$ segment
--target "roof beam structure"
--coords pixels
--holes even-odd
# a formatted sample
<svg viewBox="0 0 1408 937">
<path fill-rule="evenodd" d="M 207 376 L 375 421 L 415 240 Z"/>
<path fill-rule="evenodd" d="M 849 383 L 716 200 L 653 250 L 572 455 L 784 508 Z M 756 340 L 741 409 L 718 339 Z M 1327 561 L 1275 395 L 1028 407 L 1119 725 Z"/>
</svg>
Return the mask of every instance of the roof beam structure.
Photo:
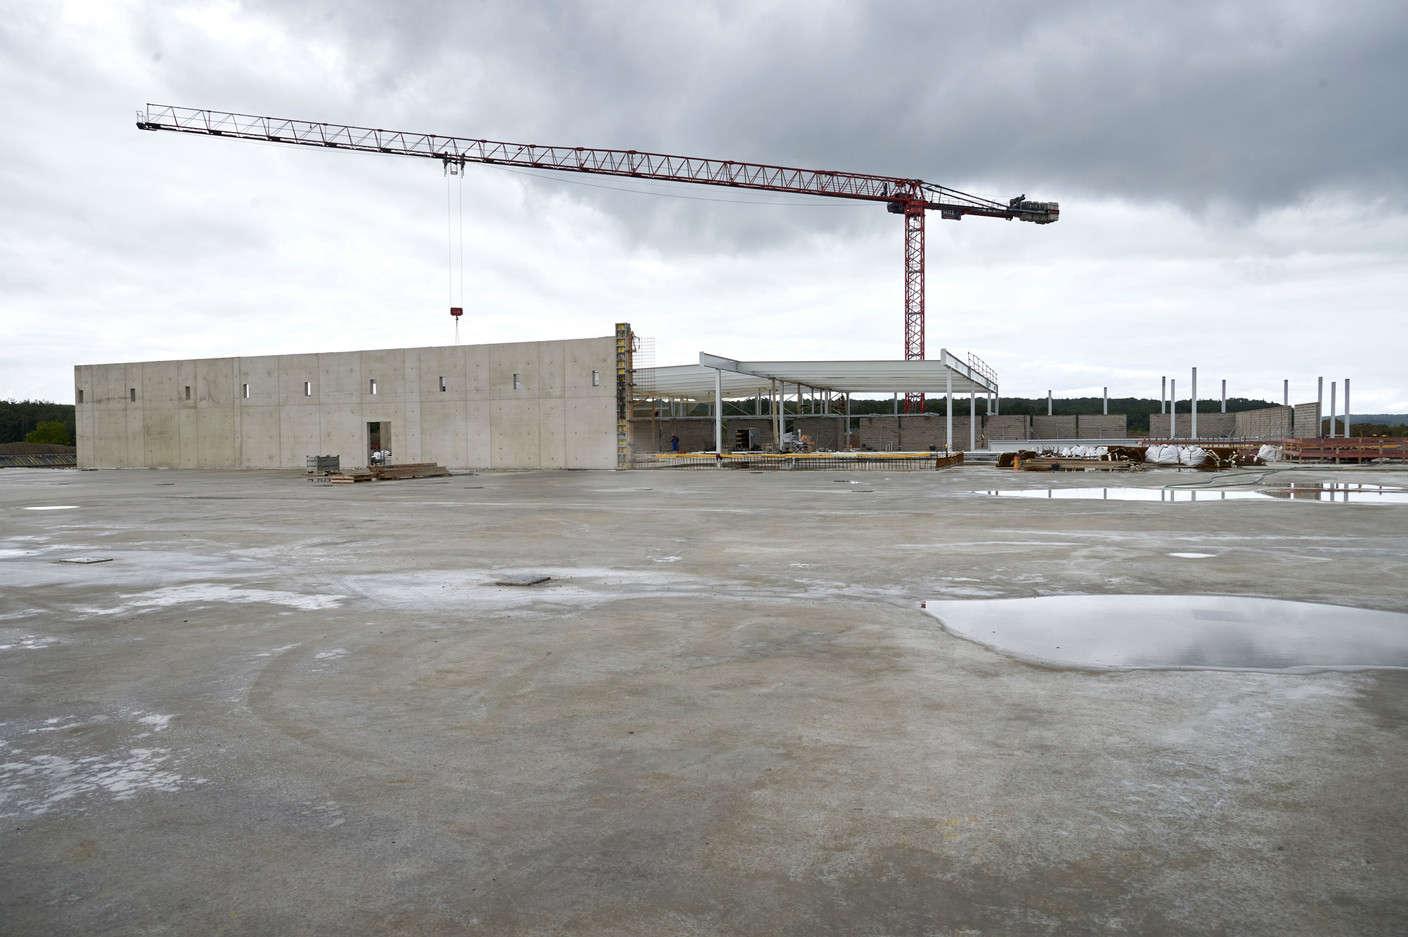
<svg viewBox="0 0 1408 937">
<path fill-rule="evenodd" d="M 702 353 L 698 365 L 658 367 L 636 385 L 648 397 L 702 400 L 713 399 L 717 372 L 725 399 L 753 396 L 768 391 L 774 381 L 838 393 L 867 394 L 947 393 L 984 395 L 998 392 L 997 376 L 976 360 L 966 363 L 942 348 L 938 358 L 923 360 L 758 361 L 743 361 Z"/>
</svg>

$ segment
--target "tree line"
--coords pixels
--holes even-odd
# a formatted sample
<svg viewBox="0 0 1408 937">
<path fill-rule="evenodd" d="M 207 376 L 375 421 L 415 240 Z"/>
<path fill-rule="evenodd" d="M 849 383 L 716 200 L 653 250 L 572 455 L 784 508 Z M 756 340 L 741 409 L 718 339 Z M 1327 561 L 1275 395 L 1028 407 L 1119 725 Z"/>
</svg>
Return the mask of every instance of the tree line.
<svg viewBox="0 0 1408 937">
<path fill-rule="evenodd" d="M 75 433 L 75 405 L 33 400 L 0 400 L 0 444 L 13 442 L 54 443 L 62 445 L 74 445 Z"/>
</svg>

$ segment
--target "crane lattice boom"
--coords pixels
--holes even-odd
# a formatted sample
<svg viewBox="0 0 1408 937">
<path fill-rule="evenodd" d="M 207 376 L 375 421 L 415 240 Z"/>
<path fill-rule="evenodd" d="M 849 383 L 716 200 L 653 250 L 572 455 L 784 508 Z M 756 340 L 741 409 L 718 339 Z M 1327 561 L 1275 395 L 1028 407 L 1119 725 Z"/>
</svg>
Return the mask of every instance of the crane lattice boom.
<svg viewBox="0 0 1408 937">
<path fill-rule="evenodd" d="M 802 169 L 748 162 L 676 156 L 631 150 L 533 145 L 387 130 L 152 104 L 138 113 L 137 128 L 154 131 L 164 130 L 231 138 L 438 159 L 447 164 L 480 163 L 608 175 L 882 202 L 893 212 L 905 216 L 905 359 L 924 359 L 924 214 L 930 210 L 938 210 L 942 218 L 956 220 L 968 215 L 1047 224 L 1059 219 L 1058 203 L 1031 201 L 1021 196 L 1004 203 L 915 179 L 862 173 Z"/>
</svg>

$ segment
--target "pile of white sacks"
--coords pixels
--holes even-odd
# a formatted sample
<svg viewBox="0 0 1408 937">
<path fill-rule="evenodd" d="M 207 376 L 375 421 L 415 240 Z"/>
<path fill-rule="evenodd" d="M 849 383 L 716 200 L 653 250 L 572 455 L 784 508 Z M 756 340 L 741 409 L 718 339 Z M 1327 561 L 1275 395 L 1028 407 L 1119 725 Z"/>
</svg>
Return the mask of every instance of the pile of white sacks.
<svg viewBox="0 0 1408 937">
<path fill-rule="evenodd" d="M 1208 455 L 1207 451 L 1201 447 L 1195 445 L 1185 446 L 1155 444 L 1148 447 L 1145 456 L 1145 462 L 1164 465 L 1175 465 L 1198 466 L 1203 464 Z"/>
<path fill-rule="evenodd" d="M 1108 454 L 1108 448 L 1104 446 L 1071 446 L 1059 448 L 1057 453 L 1060 457 L 1069 458 L 1094 459 L 1101 458 Z"/>
</svg>

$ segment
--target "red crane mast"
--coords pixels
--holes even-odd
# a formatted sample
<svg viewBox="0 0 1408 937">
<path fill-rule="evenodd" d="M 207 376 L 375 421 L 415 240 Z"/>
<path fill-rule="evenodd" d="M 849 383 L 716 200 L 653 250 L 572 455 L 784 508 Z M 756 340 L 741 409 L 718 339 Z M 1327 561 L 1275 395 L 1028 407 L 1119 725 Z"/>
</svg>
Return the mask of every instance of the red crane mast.
<svg viewBox="0 0 1408 937">
<path fill-rule="evenodd" d="M 1059 219 L 1059 203 L 1032 201 L 1020 196 L 1003 203 L 915 179 L 872 174 L 793 168 L 759 163 L 678 156 L 630 150 L 524 144 L 388 130 L 152 104 L 138 112 L 137 128 L 152 131 L 164 130 L 212 136 L 437 159 L 448 165 L 475 163 L 608 175 L 880 202 L 905 219 L 905 360 L 921 360 L 925 358 L 924 219 L 927 211 L 938 210 L 942 219 L 959 220 L 968 215 L 1049 224 Z M 922 412 L 923 396 L 911 394 L 906 398 L 906 413 L 915 405 Z"/>
</svg>

